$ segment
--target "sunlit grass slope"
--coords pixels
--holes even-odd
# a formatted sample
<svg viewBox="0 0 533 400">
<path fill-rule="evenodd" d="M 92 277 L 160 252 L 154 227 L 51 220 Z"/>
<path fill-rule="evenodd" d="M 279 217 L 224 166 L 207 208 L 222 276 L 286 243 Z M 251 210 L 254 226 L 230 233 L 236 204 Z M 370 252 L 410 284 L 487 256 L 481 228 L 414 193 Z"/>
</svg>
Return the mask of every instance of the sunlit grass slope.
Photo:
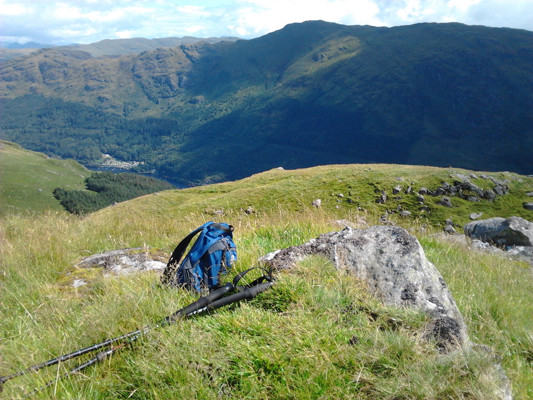
<svg viewBox="0 0 533 400">
<path fill-rule="evenodd" d="M 279 208 L 294 211 L 308 209 L 314 199 L 321 199 L 322 209 L 342 215 L 355 212 L 368 218 L 368 222 L 377 222 L 382 215 L 387 214 L 387 218 L 397 222 L 409 224 L 416 223 L 436 227 L 444 226 L 446 219 L 450 218 L 460 226 L 469 222 L 471 212 L 483 213 L 483 218 L 518 216 L 531 219 L 533 212 L 523 209 L 523 203 L 528 201 L 527 192 L 533 190 L 533 178 L 507 172 L 499 173 L 476 172 L 476 176 L 486 175 L 495 179 L 508 182 L 510 192 L 494 201 L 482 200 L 478 202 L 472 202 L 451 196 L 453 207 L 449 208 L 438 204 L 443 196 L 425 196 L 424 205 L 417 200 L 417 192 L 423 187 L 435 191 L 444 181 L 453 184 L 458 174 L 469 176 L 471 171 L 455 168 L 442 168 L 385 164 L 353 164 L 349 165 L 324 166 L 297 170 L 275 169 L 237 181 L 164 192 L 140 198 L 131 202 L 121 204 L 112 209 L 106 209 L 94 215 L 94 220 L 113 218 L 121 215 L 127 209 L 129 214 L 142 216 L 146 214 L 160 218 L 182 218 L 191 213 L 202 213 L 207 215 L 222 211 L 227 219 L 240 214 L 251 206 L 258 217 L 275 213 Z M 490 179 L 472 179 L 473 183 L 484 189 L 491 189 L 494 185 Z M 383 204 L 376 202 L 382 191 L 387 193 L 387 201 Z M 399 210 L 411 211 L 411 217 L 406 219 L 399 216 Z M 393 194 L 393 189 L 399 185 L 401 193 Z"/>
<path fill-rule="evenodd" d="M 73 160 L 65 160 L 53 159 L 41 153 L 26 150 L 13 143 L 5 141 L 0 141 L 0 216 L 10 213 L 18 213 L 30 211 L 39 212 L 47 210 L 65 211 L 52 194 L 53 190 L 58 187 L 63 187 L 73 190 L 84 190 L 84 180 L 91 172 Z"/>
<path fill-rule="evenodd" d="M 0 235 L 0 376 L 153 323 L 196 299 L 192 293 L 160 287 L 156 273 L 106 278 L 102 270 L 86 271 L 73 267 L 82 257 L 107 250 L 143 246 L 169 255 L 181 238 L 204 222 L 213 219 L 233 223 L 239 252 L 237 272 L 257 264 L 257 259 L 270 251 L 307 241 L 323 232 L 341 229 L 336 220 L 346 220 L 360 227 L 378 223 L 383 212 L 399 205 L 414 212 L 410 219 L 391 213 L 388 218 L 417 234 L 429 258 L 442 273 L 468 323 L 471 339 L 492 347 L 511 380 L 515 399 L 530 399 L 533 395 L 533 320 L 533 283 L 530 266 L 502 258 L 480 254 L 433 235 L 447 217 L 463 225 L 474 207 L 489 216 L 525 215 L 521 205 L 524 190 L 530 190 L 533 179 L 512 174 L 493 174 L 509 177 L 511 193 L 491 203 L 466 204 L 452 198 L 458 207 L 446 210 L 429 197 L 430 212 L 421 213 L 408 195 L 384 205 L 375 203 L 376 189 L 389 191 L 400 182 L 433 188 L 451 175 L 448 169 L 380 165 L 323 167 L 294 171 L 273 170 L 240 181 L 154 194 L 112 206 L 83 218 L 49 212 L 31 217 L 11 214 L 2 220 Z M 493 399 L 494 384 L 486 374 L 494 360 L 488 353 L 440 355 L 433 344 L 422 340 L 426 319 L 417 312 L 386 307 L 370 297 L 361 282 L 339 273 L 324 259 L 312 257 L 304 261 L 293 270 L 279 273 L 276 286 L 252 301 L 155 329 L 141 340 L 80 375 L 64 379 L 30 398 L 87 399 L 170 399 L 174 398 L 223 399 Z M 66 364 L 7 382 L 1 395 L 11 399 L 21 398 L 74 365 Z M 74 289 L 72 281 L 81 275 L 89 284 Z M 311 200 L 322 198 L 321 208 L 312 207 Z M 212 215 L 223 209 L 224 216 Z"/>
</svg>

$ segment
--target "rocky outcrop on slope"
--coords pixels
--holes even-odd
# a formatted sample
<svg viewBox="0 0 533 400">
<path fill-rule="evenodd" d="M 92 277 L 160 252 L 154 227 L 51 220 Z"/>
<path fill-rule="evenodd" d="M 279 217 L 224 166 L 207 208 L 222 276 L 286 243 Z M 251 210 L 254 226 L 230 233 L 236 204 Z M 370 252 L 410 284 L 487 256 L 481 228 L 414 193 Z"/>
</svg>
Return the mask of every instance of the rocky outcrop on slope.
<svg viewBox="0 0 533 400">
<path fill-rule="evenodd" d="M 499 217 L 483 220 L 471 222 L 464 227 L 465 236 L 466 235 L 473 239 L 477 239 L 504 248 L 515 246 L 533 246 L 533 223 L 522 218 L 514 216 L 506 219 Z"/>
<path fill-rule="evenodd" d="M 497 217 L 484 220 L 475 221 L 467 224 L 464 228 L 464 238 L 470 240 L 470 246 L 475 249 L 497 254 L 528 263 L 533 267 L 533 223 L 522 218 L 518 217 L 513 217 L 505 218 Z"/>
</svg>

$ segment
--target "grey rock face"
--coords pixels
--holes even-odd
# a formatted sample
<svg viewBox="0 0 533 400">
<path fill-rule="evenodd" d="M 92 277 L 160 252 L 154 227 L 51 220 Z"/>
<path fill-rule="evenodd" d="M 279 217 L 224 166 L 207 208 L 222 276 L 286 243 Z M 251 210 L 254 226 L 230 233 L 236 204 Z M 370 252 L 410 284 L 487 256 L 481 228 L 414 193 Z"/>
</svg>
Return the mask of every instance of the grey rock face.
<svg viewBox="0 0 533 400">
<path fill-rule="evenodd" d="M 393 226 L 375 226 L 364 230 L 345 229 L 339 232 L 327 233 L 302 245 L 283 249 L 263 257 L 262 261 L 277 269 L 287 269 L 306 256 L 314 254 L 322 255 L 330 259 L 338 269 L 349 271 L 358 278 L 365 281 L 373 294 L 388 305 L 413 308 L 429 314 L 432 318 L 429 335 L 436 339 L 440 348 L 445 351 L 465 345 L 468 341 L 467 330 L 461 314 L 441 275 L 432 263 L 428 261 L 418 240 L 402 228 Z"/>
<path fill-rule="evenodd" d="M 489 219 L 471 222 L 464 226 L 464 233 L 471 238 L 494 244 L 501 247 L 514 246 L 533 246 L 533 223 L 519 217 L 511 217 L 506 219 L 498 217 Z"/>
<path fill-rule="evenodd" d="M 456 232 L 455 227 L 454 229 L 453 225 L 449 225 L 447 224 L 444 228 L 444 232 L 446 232 L 448 234 L 455 234 Z"/>
<path fill-rule="evenodd" d="M 443 196 L 439 202 L 436 204 L 439 204 L 443 206 L 451 208 L 453 205 L 449 197 L 445 196 Z"/>
<path fill-rule="evenodd" d="M 428 261 L 418 240 L 402 228 L 393 226 L 376 226 L 363 230 L 356 230 L 347 226 L 343 231 L 326 233 L 302 245 L 281 249 L 265 256 L 260 260 L 276 269 L 290 269 L 293 265 L 307 256 L 315 254 L 322 255 L 331 260 L 338 269 L 348 271 L 366 282 L 373 294 L 388 305 L 413 308 L 427 313 L 432 319 L 426 335 L 435 339 L 441 351 L 446 352 L 461 348 L 467 351 L 486 351 L 492 354 L 492 350 L 485 346 L 473 344 L 468 338 L 466 325 L 458 308 L 441 275 L 432 263 Z M 496 385 L 493 398 L 500 400 L 512 400 L 511 384 L 499 362 L 495 362 L 486 373 Z"/>
</svg>

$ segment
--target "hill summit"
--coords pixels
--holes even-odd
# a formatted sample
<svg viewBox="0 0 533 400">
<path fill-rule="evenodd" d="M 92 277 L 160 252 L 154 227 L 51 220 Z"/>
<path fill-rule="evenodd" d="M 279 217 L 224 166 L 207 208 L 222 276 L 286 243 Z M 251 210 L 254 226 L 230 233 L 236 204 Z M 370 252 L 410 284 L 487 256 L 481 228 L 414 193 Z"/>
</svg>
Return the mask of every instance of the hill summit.
<svg viewBox="0 0 533 400">
<path fill-rule="evenodd" d="M 75 158 L 87 164 L 99 159 L 103 152 L 123 161 L 144 161 L 143 168 L 172 181 L 186 184 L 235 179 L 278 166 L 289 168 L 338 163 L 395 163 L 461 167 L 479 170 L 508 170 L 520 173 L 533 173 L 529 156 L 533 147 L 533 32 L 456 24 L 421 24 L 390 28 L 341 25 L 316 20 L 292 25 L 254 40 L 185 43 L 174 47 L 117 56 L 95 56 L 83 50 L 54 48 L 37 51 L 26 57 L 8 61 L 0 67 L 1 137 L 52 155 Z"/>
</svg>

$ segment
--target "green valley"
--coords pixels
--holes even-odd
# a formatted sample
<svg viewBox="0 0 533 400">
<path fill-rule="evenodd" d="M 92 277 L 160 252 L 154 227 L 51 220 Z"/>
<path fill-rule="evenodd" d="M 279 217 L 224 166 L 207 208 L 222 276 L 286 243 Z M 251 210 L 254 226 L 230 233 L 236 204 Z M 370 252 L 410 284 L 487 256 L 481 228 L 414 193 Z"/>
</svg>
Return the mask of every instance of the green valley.
<svg viewBox="0 0 533 400">
<path fill-rule="evenodd" d="M 533 186 L 531 157 L 533 144 L 533 32 L 457 24 L 424 24 L 386 28 L 308 21 L 250 40 L 177 38 L 102 42 L 1 55 L 0 76 L 0 397 L 12 399 L 224 399 L 501 400 L 533 398 L 533 246 L 495 247 L 463 235 L 466 224 L 484 219 L 518 217 L 524 227 L 531 226 Z M 260 257 L 280 249 L 303 244 L 328 232 L 382 228 L 394 233 L 394 246 L 385 240 L 361 259 L 365 269 L 383 253 L 386 267 L 395 263 L 385 250 L 410 248 L 439 271 L 430 287 L 401 285 L 401 306 L 389 305 L 372 292 L 371 282 L 353 273 L 359 264 L 340 269 L 335 260 L 357 254 L 368 241 L 363 237 L 333 261 L 318 244 L 316 254 L 305 253 L 293 265 L 281 258 L 274 287 L 253 299 L 167 325 L 161 320 L 197 299 L 198 293 L 162 285 L 157 267 L 125 273 L 106 263 L 123 249 L 164 265 L 181 239 L 209 220 L 233 225 L 238 260 L 223 282 L 254 266 L 264 266 Z M 151 327 L 137 341 L 118 343 L 112 358 L 97 354 L 97 364 L 59 380 L 76 366 L 74 360 L 4 379 L 35 364 L 147 326 Z M 461 316 L 441 326 L 430 322 L 444 308 L 433 289 L 450 292 Z M 452 338 L 462 319 L 470 342 L 447 353 L 437 336 Z M 405 265 L 383 271 L 385 286 L 391 286 L 396 274 L 420 278 L 407 251 Z M 119 166 L 178 184 L 181 188 L 139 174 L 94 172 L 84 167 Z M 427 295 L 430 313 L 406 305 L 416 293 Z M 101 263 L 83 263 L 103 253 L 113 254 Z"/>
<path fill-rule="evenodd" d="M 51 158 L 44 154 L 23 149 L 19 145 L 5 141 L 0 141 L 0 215 L 5 216 L 12 214 L 32 214 L 50 211 L 59 212 L 65 210 L 75 214 L 85 214 L 113 204 L 146 194 L 173 188 L 169 183 L 151 177 L 129 173 L 91 172 L 76 161 Z"/>
</svg>

